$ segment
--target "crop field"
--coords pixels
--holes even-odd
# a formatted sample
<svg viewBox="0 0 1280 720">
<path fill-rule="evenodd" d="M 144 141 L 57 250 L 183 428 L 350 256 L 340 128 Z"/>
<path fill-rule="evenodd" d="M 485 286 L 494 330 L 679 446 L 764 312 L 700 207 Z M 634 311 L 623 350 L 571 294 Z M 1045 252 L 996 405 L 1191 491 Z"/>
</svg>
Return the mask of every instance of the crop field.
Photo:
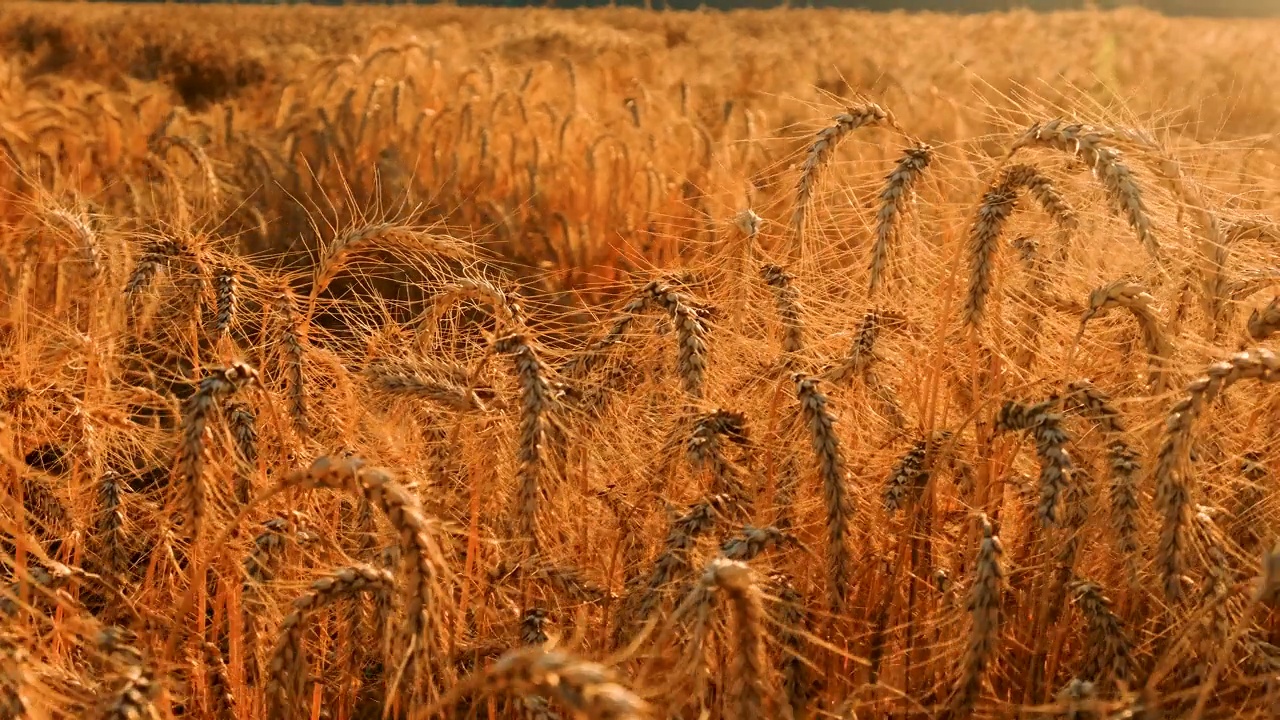
<svg viewBox="0 0 1280 720">
<path fill-rule="evenodd" d="M 1280 713 L 1280 395 L 1280 223 L 1280 22 L 1172 19 L 1141 11 L 949 16 L 794 10 L 677 13 L 437 7 L 265 7 L 4 3 L 0 13 L 0 719 L 375 719 L 1270 718 Z"/>
</svg>

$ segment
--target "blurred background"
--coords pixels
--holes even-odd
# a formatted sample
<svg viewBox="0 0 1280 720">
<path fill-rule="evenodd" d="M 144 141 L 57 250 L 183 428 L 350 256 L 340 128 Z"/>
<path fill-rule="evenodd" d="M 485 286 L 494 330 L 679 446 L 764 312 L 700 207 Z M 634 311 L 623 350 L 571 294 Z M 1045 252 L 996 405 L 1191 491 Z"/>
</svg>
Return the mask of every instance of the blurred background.
<svg viewBox="0 0 1280 720">
<path fill-rule="evenodd" d="M 786 4 L 796 7 L 837 7 L 879 11 L 914 11 L 970 13 L 1021 9 L 1041 11 L 1140 7 L 1176 16 L 1234 17 L 1266 17 L 1280 14 L 1280 0 L 789 0 L 644 0 L 457 0 L 447 4 L 520 7 L 531 6 L 581 7 L 634 6 L 690 10 L 702 7 L 721 9 L 777 7 Z M 397 1 L 362 3 L 358 0 L 307 0 L 307 4 L 411 4 Z M 294 0 L 220 0 L 246 4 L 294 4 Z M 142 0 L 173 2 L 208 2 L 212 0 Z"/>
</svg>

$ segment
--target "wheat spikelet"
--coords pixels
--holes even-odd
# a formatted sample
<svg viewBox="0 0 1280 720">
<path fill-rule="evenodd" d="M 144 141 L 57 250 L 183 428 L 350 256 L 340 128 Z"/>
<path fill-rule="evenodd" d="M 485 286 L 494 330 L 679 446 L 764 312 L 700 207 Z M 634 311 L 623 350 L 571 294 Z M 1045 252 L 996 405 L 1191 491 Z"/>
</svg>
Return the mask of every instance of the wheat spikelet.
<svg viewBox="0 0 1280 720">
<path fill-rule="evenodd" d="M 207 450 L 205 443 L 208 433 L 207 424 L 209 415 L 220 398 L 229 396 L 241 389 L 259 383 L 258 371 L 244 363 L 233 363 L 226 368 L 212 369 L 201 382 L 195 394 L 186 401 L 182 417 L 182 440 L 179 447 L 178 461 L 182 483 L 178 492 L 177 504 L 179 514 L 188 525 L 192 540 L 198 540 L 206 515 L 206 490 L 203 476 Z"/>
<path fill-rule="evenodd" d="M 1256 309 L 1252 311 L 1247 322 L 1247 330 L 1251 338 L 1256 341 L 1261 341 L 1265 340 L 1275 333 L 1280 330 L 1280 295 L 1262 309 Z"/>
<path fill-rule="evenodd" d="M 897 220 L 905 213 L 914 192 L 914 186 L 932 161 L 933 149 L 928 144 L 920 143 L 904 151 L 895 168 L 885 179 L 885 183 L 879 195 L 879 208 L 876 221 L 875 236 L 869 268 L 869 296 L 874 297 L 882 284 L 891 256 L 892 244 L 897 232 Z"/>
<path fill-rule="evenodd" d="M 1036 198 L 1046 212 L 1068 233 L 1078 225 L 1074 213 L 1053 187 L 1053 183 L 1032 165 L 1018 164 L 1005 168 L 985 193 L 969 233 L 969 247 L 970 269 L 968 289 L 962 312 L 965 323 L 976 327 L 983 321 L 991 288 L 999 242 L 1005 226 L 1017 205 L 1018 192 L 1024 188 Z"/>
<path fill-rule="evenodd" d="M 1165 595 L 1172 602 L 1183 597 L 1182 578 L 1185 567 L 1185 554 L 1192 489 L 1189 474 L 1182 468 L 1192 437 L 1193 425 L 1207 403 L 1211 402 L 1235 382 L 1246 378 L 1268 383 L 1280 379 L 1280 360 L 1266 348 L 1234 354 L 1229 361 L 1214 363 L 1207 368 L 1206 375 L 1191 382 L 1187 387 L 1186 396 L 1170 408 L 1165 425 L 1165 432 L 1158 454 L 1155 475 L 1155 498 L 1157 510 L 1163 520 L 1154 556 Z"/>
<path fill-rule="evenodd" d="M 1077 380 L 1068 385 L 1067 400 L 1080 406 L 1087 417 L 1097 423 L 1103 433 L 1107 448 L 1110 471 L 1111 524 L 1117 539 L 1116 551 L 1124 557 L 1131 577 L 1135 577 L 1138 554 L 1138 531 L 1139 493 L 1137 484 L 1140 468 L 1138 453 L 1130 443 L 1122 417 L 1110 397 L 1087 380 Z"/>
<path fill-rule="evenodd" d="M 1148 379 L 1154 392 L 1163 392 L 1167 382 L 1166 372 L 1174 351 L 1172 344 L 1166 336 L 1152 306 L 1153 299 L 1141 285 L 1127 280 L 1119 280 L 1104 285 L 1090 292 L 1088 309 L 1081 318 L 1082 329 L 1088 321 L 1115 307 L 1123 307 L 1130 311 L 1138 322 L 1144 346 L 1149 357 Z"/>
<path fill-rule="evenodd" d="M 1153 234 L 1147 209 L 1143 200 L 1140 186 L 1118 151 L 1104 144 L 1105 133 L 1087 125 L 1073 123 L 1058 118 L 1032 125 L 1014 142 L 1009 151 L 1010 156 L 1023 148 L 1036 146 L 1050 148 L 1079 157 L 1090 168 L 1106 190 L 1116 211 L 1123 215 L 1133 229 L 1140 243 L 1157 262 L 1162 260 L 1161 249 Z"/>
<path fill-rule="evenodd" d="M 376 602 L 387 602 L 395 587 L 395 578 L 387 571 L 360 565 L 340 569 L 312 583 L 310 590 L 294 601 L 292 612 L 286 616 L 280 630 L 280 635 L 269 661 L 270 676 L 266 688 L 267 704 L 267 717 L 271 720 L 289 720 L 303 716 L 295 708 L 303 694 L 307 673 L 305 656 L 303 650 L 303 633 L 310 616 L 344 598 L 366 593 L 374 597 Z"/>
<path fill-rule="evenodd" d="M 891 114 L 883 108 L 873 103 L 850 107 L 833 118 L 833 124 L 820 130 L 807 150 L 795 191 L 794 209 L 791 220 L 791 229 L 797 238 L 801 236 L 805 228 L 808 209 L 822 171 L 833 155 L 837 145 L 845 136 L 864 126 L 886 124 L 896 128 L 896 122 Z"/>
<path fill-rule="evenodd" d="M 851 558 L 847 541 L 848 527 L 852 509 L 846 486 L 844 460 L 839 441 L 834 429 L 834 419 L 827 407 L 827 397 L 818 391 L 816 379 L 798 373 L 793 376 L 803 419 L 809 426 L 811 445 L 816 457 L 819 475 L 823 484 L 823 496 L 826 509 L 827 548 L 826 555 L 827 587 L 831 610 L 838 614 L 843 612 L 852 577 Z"/>
<path fill-rule="evenodd" d="M 995 659 L 1000 639 L 1000 612 L 1001 596 L 1005 579 L 1001 561 L 1003 547 L 984 513 L 978 518 L 983 533 L 974 568 L 975 577 L 965 606 L 972 623 L 960 667 L 960 672 L 948 701 L 944 718 L 969 717 L 981 693 L 984 677 Z"/>
<path fill-rule="evenodd" d="M 822 379 L 835 384 L 844 384 L 851 381 L 855 376 L 862 375 L 865 379 L 872 362 L 876 359 L 875 344 L 880 334 L 882 326 L 882 317 L 878 311 L 872 310 L 866 313 L 860 323 L 858 331 L 847 355 L 837 364 L 829 369 L 823 374 Z"/>
</svg>

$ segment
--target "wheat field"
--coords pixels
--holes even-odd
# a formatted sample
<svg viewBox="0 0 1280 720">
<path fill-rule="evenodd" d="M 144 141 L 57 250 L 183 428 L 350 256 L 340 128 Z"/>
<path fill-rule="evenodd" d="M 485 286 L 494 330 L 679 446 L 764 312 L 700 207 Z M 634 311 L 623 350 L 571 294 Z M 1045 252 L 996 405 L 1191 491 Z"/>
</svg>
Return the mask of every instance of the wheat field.
<svg viewBox="0 0 1280 720">
<path fill-rule="evenodd" d="M 1280 399 L 1274 335 L 1280 328 L 1280 87 L 1275 82 L 1280 21 L 1174 20 L 1140 11 L 948 16 L 801 10 L 679 13 L 383 7 L 201 7 L 21 3 L 0 5 L 0 473 L 0 718 L 355 720 L 359 718 L 1262 718 L 1280 714 Z"/>
</svg>

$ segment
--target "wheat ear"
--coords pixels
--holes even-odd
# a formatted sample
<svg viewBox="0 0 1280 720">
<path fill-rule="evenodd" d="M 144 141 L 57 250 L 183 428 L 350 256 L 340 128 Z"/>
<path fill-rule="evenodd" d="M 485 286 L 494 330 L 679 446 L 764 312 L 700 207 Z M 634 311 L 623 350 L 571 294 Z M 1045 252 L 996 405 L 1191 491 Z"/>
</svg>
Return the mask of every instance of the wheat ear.
<svg viewBox="0 0 1280 720">
<path fill-rule="evenodd" d="M 236 472 L 236 500 L 242 505 L 248 504 L 251 498 L 255 495 L 254 480 L 257 470 L 258 448 L 258 439 L 256 419 L 249 405 L 239 401 L 231 401 L 227 407 L 227 416 L 234 444 L 234 452 Z"/>
<path fill-rule="evenodd" d="M 1057 150 L 1080 158 L 1103 185 L 1116 211 L 1125 217 L 1137 236 L 1140 243 L 1157 262 L 1162 261 L 1161 249 L 1155 238 L 1139 184 L 1118 150 L 1104 144 L 1105 133 L 1086 125 L 1074 123 L 1058 118 L 1031 126 L 1014 142 L 1009 151 L 1010 157 L 1022 148 L 1038 146 Z"/>
<path fill-rule="evenodd" d="M 784 354 L 784 363 L 789 364 L 794 362 L 795 356 L 803 350 L 803 315 L 804 309 L 800 302 L 799 292 L 794 285 L 794 276 L 778 265 L 768 264 L 761 268 L 761 274 L 765 283 L 773 290 L 776 304 L 783 329 L 782 346 Z"/>
<path fill-rule="evenodd" d="M 1074 212 L 1058 193 L 1049 179 L 1032 165 L 1018 164 L 1005 168 L 985 193 L 969 233 L 970 270 L 968 287 L 963 313 L 964 323 L 976 327 L 984 320 L 988 297 L 991 291 L 999 242 L 1009 218 L 1017 206 L 1018 192 L 1024 188 L 1037 199 L 1043 209 L 1068 233 L 1078 225 Z"/>
<path fill-rule="evenodd" d="M 1111 609 L 1111 600 L 1103 594 L 1102 589 L 1092 582 L 1082 580 L 1073 582 L 1071 586 L 1077 606 L 1086 623 L 1087 635 L 1084 649 L 1085 655 L 1081 675 L 1095 683 L 1101 683 L 1105 680 L 1113 684 L 1132 685 L 1134 672 L 1133 646 L 1120 620 Z"/>
<path fill-rule="evenodd" d="M 1124 558 L 1132 579 L 1136 577 L 1138 554 L 1138 523 L 1139 501 L 1138 478 L 1140 472 L 1139 455 L 1130 442 L 1123 418 L 1109 396 L 1087 380 L 1079 380 L 1069 383 L 1067 399 L 1083 408 L 1084 415 L 1096 423 L 1101 430 L 1107 446 L 1110 474 L 1111 523 L 1117 539 L 1117 552 Z"/>
<path fill-rule="evenodd" d="M 960 673 L 947 704 L 945 718 L 969 717 L 981 692 L 984 677 L 996 656 L 1000 634 L 1001 596 L 1005 577 L 1001 562 L 1003 547 L 985 514 L 978 518 L 983 533 L 976 559 L 974 580 L 966 604 L 972 623 L 960 667 Z"/>
<path fill-rule="evenodd" d="M 995 428 L 997 432 L 1012 431 L 1030 431 L 1036 442 L 1037 455 L 1040 461 L 1040 495 L 1037 512 L 1042 525 L 1050 527 L 1059 523 L 1064 492 L 1068 489 L 1074 466 L 1065 448 L 1070 438 L 1063 428 L 1061 415 L 1053 411 L 1059 403 L 1058 399 L 1053 398 L 1030 406 L 1010 400 L 1004 404 L 996 417 Z"/>
<path fill-rule="evenodd" d="M 763 718 L 767 694 L 765 648 L 766 638 L 764 609 L 762 595 L 749 567 L 745 563 L 717 557 L 709 563 L 697 587 L 684 604 L 684 608 L 693 608 L 698 614 L 695 636 L 704 637 L 710 625 L 710 614 L 715 592 L 722 592 L 727 596 L 735 618 L 734 648 L 731 672 L 731 693 L 734 698 L 734 717 L 748 719 Z M 704 644 L 695 640 L 693 644 L 696 653 Z"/>
<path fill-rule="evenodd" d="M 304 434 L 308 433 L 309 427 L 304 369 L 305 357 L 303 344 L 306 332 L 306 324 L 300 314 L 295 295 L 287 284 L 281 283 L 276 299 L 277 326 L 279 330 L 286 376 L 288 385 L 289 412 L 298 431 Z"/>
<path fill-rule="evenodd" d="M 1175 602 L 1183 597 L 1182 578 L 1185 567 L 1185 555 L 1191 497 L 1190 476 L 1183 467 L 1192 437 L 1193 425 L 1205 406 L 1237 381 L 1251 378 L 1267 384 L 1280 379 L 1280 360 L 1268 349 L 1257 349 L 1233 355 L 1229 361 L 1214 363 L 1207 368 L 1206 375 L 1191 382 L 1187 387 L 1185 397 L 1173 405 L 1168 414 L 1155 472 L 1155 503 L 1162 520 L 1155 558 L 1166 598 Z"/>
<path fill-rule="evenodd" d="M 914 194 L 914 187 L 932 161 L 933 149 L 928 144 L 920 143 L 904 151 L 893 171 L 885 179 L 885 183 L 879 195 L 879 209 L 877 213 L 874 242 L 869 267 L 869 296 L 874 297 L 884 282 L 884 276 L 890 261 L 893 242 L 898 232 L 898 221 L 906 211 Z"/>
<path fill-rule="evenodd" d="M 437 627 L 442 627 L 440 613 L 449 605 L 450 597 L 438 588 L 442 569 L 447 567 L 437 539 L 441 532 L 439 522 L 427 518 L 417 497 L 385 470 L 367 466 L 358 458 L 336 459 L 321 456 L 307 469 L 292 472 L 285 477 L 282 487 L 341 489 L 365 500 L 381 510 L 398 533 L 405 574 L 406 596 L 406 633 L 415 646 L 404 672 L 410 678 L 416 665 L 426 672 L 425 660 L 436 655 L 442 646 L 435 633 Z M 423 658 L 422 665 L 414 658 Z"/>
<path fill-rule="evenodd" d="M 746 418 L 743 414 L 717 409 L 701 415 L 695 420 L 693 430 L 688 443 L 687 455 L 690 463 L 695 469 L 705 467 L 709 469 L 712 479 L 710 494 L 728 496 L 736 514 L 745 515 L 749 494 L 743 483 L 740 470 L 726 454 L 723 439 L 742 445 L 747 442 Z"/>
<path fill-rule="evenodd" d="M 817 133 L 806 154 L 796 186 L 794 208 L 791 220 L 791 228 L 797 239 L 804 233 L 808 209 L 822 171 L 829 162 L 838 144 L 843 138 L 861 127 L 884 124 L 896 127 L 896 121 L 890 113 L 880 106 L 872 103 L 851 107 L 833 118 L 834 122 Z"/>
<path fill-rule="evenodd" d="M 479 691 L 488 694 L 507 691 L 522 695 L 536 695 L 554 698 L 574 712 L 592 720 L 644 720 L 652 716 L 649 705 L 618 681 L 613 672 L 599 664 L 579 659 L 564 652 L 543 649 L 537 645 L 509 650 L 500 657 L 483 673 L 478 673 L 462 681 L 433 708 L 428 708 L 423 716 L 429 716 L 467 693 Z"/>
<path fill-rule="evenodd" d="M 500 338 L 494 342 L 494 351 L 512 355 L 521 390 L 520 430 L 517 447 L 517 489 L 514 514 L 518 520 L 520 535 L 534 553 L 539 544 L 538 508 L 540 500 L 539 478 L 542 472 L 544 447 L 547 435 L 547 416 L 555 402 L 552 390 L 546 378 L 548 370 L 539 358 L 537 350 L 528 337 L 518 333 Z"/>
<path fill-rule="evenodd" d="M 206 516 L 206 490 L 204 480 L 204 467 L 208 450 L 205 445 L 208 434 L 207 424 L 209 415 L 220 398 L 229 396 L 242 388 L 259 383 L 258 372 L 246 363 L 233 363 L 228 367 L 211 370 L 201 382 L 196 392 L 186 401 L 182 417 L 182 441 L 179 446 L 178 463 L 181 473 L 182 484 L 178 494 L 178 511 L 188 524 L 192 539 L 197 541 Z"/>
<path fill-rule="evenodd" d="M 367 593 L 375 598 L 375 603 L 388 605 L 395 586 L 395 578 L 387 571 L 363 565 L 357 565 L 340 569 L 312 583 L 310 590 L 294 601 L 292 612 L 283 620 L 279 637 L 269 662 L 270 675 L 266 688 L 268 720 L 293 720 L 305 716 L 297 710 L 307 679 L 307 667 L 303 645 L 306 622 L 313 615 L 341 599 Z"/>
<path fill-rule="evenodd" d="M 816 457 L 826 510 L 827 549 L 826 558 L 827 589 L 831 609 L 835 614 L 843 613 L 852 576 L 851 559 L 847 538 L 852 509 L 846 485 L 846 472 L 839 439 L 834 428 L 835 421 L 827 406 L 827 397 L 818 391 L 816 379 L 797 373 L 794 377 L 802 417 L 809 426 L 811 445 Z"/>
<path fill-rule="evenodd" d="M 1131 312 L 1138 322 L 1144 346 L 1149 357 L 1148 379 L 1154 392 L 1163 392 L 1167 382 L 1167 369 L 1173 354 L 1173 346 L 1165 334 L 1152 306 L 1154 300 L 1141 285 L 1127 280 L 1119 280 L 1104 285 L 1092 291 L 1089 297 L 1089 307 L 1081 318 L 1081 329 L 1092 319 L 1115 307 L 1123 307 Z"/>
<path fill-rule="evenodd" d="M 692 568 L 690 555 L 698 538 L 712 530 L 721 519 L 730 501 L 725 496 L 711 496 L 690 506 L 687 512 L 673 521 L 664 539 L 662 552 L 658 556 L 646 582 L 628 596 L 622 610 L 618 630 L 620 639 L 629 626 L 646 622 L 657 610 L 664 588 L 679 576 Z"/>
<path fill-rule="evenodd" d="M 1279 295 L 1263 308 L 1253 310 L 1247 322 L 1247 329 L 1251 338 L 1256 341 L 1263 341 L 1280 330 L 1280 296 Z"/>
<path fill-rule="evenodd" d="M 214 330 L 218 338 L 226 337 L 230 331 L 236 319 L 239 306 L 239 276 L 233 269 L 224 267 L 215 272 L 215 286 L 216 308 L 214 320 Z"/>
</svg>

